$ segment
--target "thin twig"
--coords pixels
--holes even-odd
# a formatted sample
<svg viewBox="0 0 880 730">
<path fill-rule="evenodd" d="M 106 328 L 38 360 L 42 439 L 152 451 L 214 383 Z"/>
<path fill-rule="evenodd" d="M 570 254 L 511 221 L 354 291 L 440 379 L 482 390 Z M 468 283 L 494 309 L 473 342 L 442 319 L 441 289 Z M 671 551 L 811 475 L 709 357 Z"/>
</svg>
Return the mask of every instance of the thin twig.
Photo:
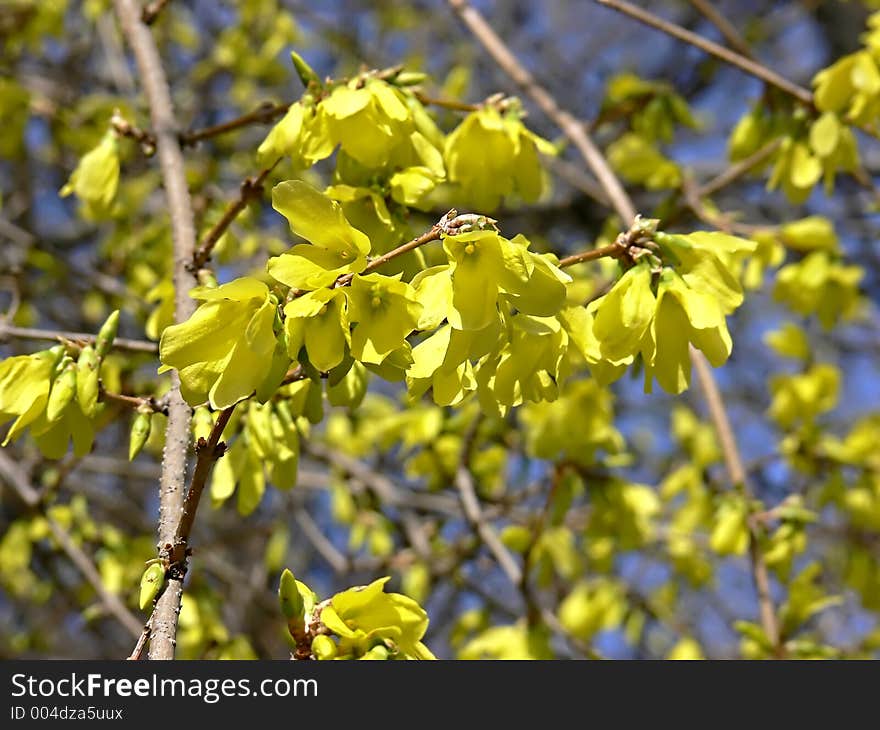
<svg viewBox="0 0 880 730">
<path fill-rule="evenodd" d="M 294 518 L 305 536 L 317 551 L 337 574 L 342 574 L 350 570 L 350 560 L 334 546 L 305 508 L 300 508 L 294 511 Z"/>
<path fill-rule="evenodd" d="M 149 620 L 144 625 L 141 633 L 134 648 L 131 653 L 127 658 L 127 660 L 140 660 L 143 654 L 150 636 L 152 628 L 152 615 Z"/>
<path fill-rule="evenodd" d="M 173 546 L 174 551 L 181 554 L 173 556 L 178 561 L 184 559 L 184 555 L 194 522 L 202 493 L 213 465 L 225 453 L 225 445 L 219 441 L 234 410 L 235 404 L 221 411 L 207 440 L 200 438 L 196 446 L 197 459 L 191 482 L 185 498 L 180 520 L 176 528 Z"/>
<path fill-rule="evenodd" d="M 752 154 L 732 165 L 715 177 L 700 186 L 696 191 L 697 197 L 702 198 L 709 197 L 736 181 L 772 156 L 778 149 L 781 144 L 781 138 L 776 138 L 765 144 Z"/>
<path fill-rule="evenodd" d="M 629 16 L 640 22 L 696 47 L 708 54 L 712 55 L 782 91 L 809 107 L 813 105 L 813 96 L 810 91 L 790 81 L 771 69 L 753 60 L 651 13 L 624 0 L 595 0 L 595 2 Z"/>
<path fill-rule="evenodd" d="M 189 131 L 181 134 L 180 139 L 181 144 L 185 146 L 192 146 L 203 140 L 224 134 L 252 124 L 268 124 L 287 112 L 291 103 L 275 104 L 267 101 L 262 103 L 255 110 L 228 121 L 199 129 Z"/>
<path fill-rule="evenodd" d="M 459 494 L 466 520 L 482 542 L 495 558 L 502 570 L 514 586 L 518 588 L 522 585 L 523 571 L 494 529 L 486 520 L 482 512 L 475 486 L 470 463 L 481 418 L 476 418 L 464 439 L 454 482 Z"/>
<path fill-rule="evenodd" d="M 438 222 L 428 231 L 388 252 L 371 260 L 359 274 L 364 275 L 369 274 L 392 260 L 427 243 L 439 240 L 444 231 L 444 226 Z M 338 288 L 350 285 L 355 275 L 354 273 L 340 275 L 333 286 Z M 307 290 L 293 289 L 288 294 L 289 301 L 307 294 Z M 440 220 L 447 221 L 455 211 L 451 211 Z"/>
<path fill-rule="evenodd" d="M 414 94 L 421 104 L 428 106 L 435 106 L 448 109 L 455 111 L 472 112 L 480 109 L 482 105 L 447 99 L 441 99 L 432 97 L 420 91 L 415 91 Z"/>
<path fill-rule="evenodd" d="M 142 409 L 148 407 L 152 412 L 167 415 L 168 407 L 166 402 L 158 400 L 151 396 L 133 396 L 111 392 L 104 389 L 102 384 L 100 384 L 99 397 L 99 401 L 110 402 L 114 402 L 136 410 Z"/>
<path fill-rule="evenodd" d="M 605 191 L 615 210 L 627 226 L 635 217 L 636 211 L 628 194 L 598 148 L 587 133 L 584 124 L 563 109 L 550 94 L 519 61 L 478 11 L 465 0 L 446 0 L 451 7 L 499 66 L 538 106 L 560 129 L 570 139 L 594 174 Z"/>
<path fill-rule="evenodd" d="M 173 250 L 173 280 L 175 292 L 175 321 L 179 323 L 188 319 L 195 309 L 195 303 L 187 294 L 198 282 L 187 266 L 192 260 L 195 248 L 194 223 L 182 152 L 168 83 L 154 39 L 141 17 L 141 9 L 135 0 L 114 0 L 115 10 L 124 34 L 134 54 L 143 88 L 150 110 L 152 129 L 155 136 L 164 190 L 171 223 Z M 173 370 L 160 489 L 158 535 L 160 548 L 174 540 L 174 532 L 182 508 L 190 430 L 191 409 L 181 396 L 179 374 Z M 150 642 L 150 659 L 173 659 L 182 586 L 181 580 L 168 580 L 156 603 L 153 622 L 153 636 Z"/>
<path fill-rule="evenodd" d="M 50 341 L 68 341 L 77 343 L 94 344 L 97 335 L 87 333 L 19 327 L 8 324 L 0 317 L 0 339 L 11 338 Z M 114 338 L 113 346 L 118 349 L 155 354 L 158 350 L 158 344 L 149 341 L 120 338 Z"/>
<path fill-rule="evenodd" d="M 110 122 L 111 126 L 117 135 L 131 139 L 135 141 L 139 144 L 144 155 L 150 157 L 156 152 L 156 140 L 153 134 L 134 125 L 124 118 L 117 108 L 112 116 Z"/>
<path fill-rule="evenodd" d="M 689 0 L 690 4 L 718 29 L 728 46 L 747 58 L 754 60 L 754 56 L 748 44 L 729 20 L 707 0 Z"/>
<path fill-rule="evenodd" d="M 440 240 L 442 231 L 440 225 L 435 225 L 429 231 L 394 249 L 371 260 L 360 274 L 365 275 L 374 272 L 383 265 L 400 256 L 421 246 L 433 241 Z M 354 274 L 347 274 L 340 277 L 334 286 L 345 286 L 351 283 Z"/>
<path fill-rule="evenodd" d="M 141 19 L 144 24 L 148 25 L 152 25 L 156 20 L 170 0 L 153 0 L 143 7 L 141 14 Z"/>
<path fill-rule="evenodd" d="M 239 197 L 230 203 L 222 216 L 201 241 L 193 256 L 192 266 L 193 271 L 197 271 L 203 267 L 210 258 L 213 248 L 232 223 L 251 200 L 258 198 L 262 195 L 264 181 L 280 161 L 280 157 L 270 166 L 260 171 L 256 177 L 248 177 L 240 185 Z"/>
<path fill-rule="evenodd" d="M 623 249 L 616 242 L 602 247 L 570 255 L 559 260 L 558 267 L 564 268 L 588 261 L 592 261 L 607 257 L 611 257 L 618 258 L 621 254 Z"/>
<path fill-rule="evenodd" d="M 724 402 L 708 361 L 701 352 L 690 346 L 690 356 L 706 400 L 710 416 L 720 441 L 728 477 L 733 488 L 742 490 L 747 499 L 752 499 L 752 493 L 736 439 L 728 417 Z M 760 549 L 758 527 L 749 519 L 749 551 L 752 575 L 758 597 L 761 623 L 765 634 L 777 657 L 783 656 L 784 652 L 775 609 L 770 590 L 770 584 L 766 563 Z"/>
</svg>

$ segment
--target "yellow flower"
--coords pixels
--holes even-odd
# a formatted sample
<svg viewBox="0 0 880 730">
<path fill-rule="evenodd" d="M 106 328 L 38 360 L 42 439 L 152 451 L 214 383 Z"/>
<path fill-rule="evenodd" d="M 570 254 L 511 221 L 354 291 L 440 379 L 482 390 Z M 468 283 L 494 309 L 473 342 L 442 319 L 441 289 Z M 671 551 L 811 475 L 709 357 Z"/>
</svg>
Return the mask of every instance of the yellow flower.
<svg viewBox="0 0 880 730">
<path fill-rule="evenodd" d="M 180 373 L 182 397 L 193 406 L 208 401 L 216 409 L 223 409 L 251 395 L 269 373 L 276 341 L 273 329 L 276 307 L 265 284 L 254 278 L 243 277 L 216 288 L 201 287 L 193 290 L 191 296 L 204 302 L 186 322 L 168 327 L 163 331 L 160 344 L 161 373 L 176 367 Z"/>
</svg>

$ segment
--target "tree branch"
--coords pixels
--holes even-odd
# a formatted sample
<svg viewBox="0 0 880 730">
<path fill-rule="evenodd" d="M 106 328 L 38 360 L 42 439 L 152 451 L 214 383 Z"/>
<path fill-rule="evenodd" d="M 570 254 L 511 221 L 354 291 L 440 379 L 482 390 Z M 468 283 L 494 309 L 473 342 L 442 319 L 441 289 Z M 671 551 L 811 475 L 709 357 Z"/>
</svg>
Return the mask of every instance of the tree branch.
<svg viewBox="0 0 880 730">
<path fill-rule="evenodd" d="M 148 102 L 171 223 L 173 247 L 173 281 L 175 289 L 175 322 L 184 322 L 192 313 L 196 306 L 187 293 L 197 282 L 187 266 L 192 260 L 195 247 L 195 236 L 191 202 L 186 180 L 184 162 L 169 88 L 155 41 L 142 19 L 140 6 L 133 0 L 114 0 L 115 10 L 124 34 L 134 54 L 144 92 Z M 191 410 L 180 395 L 178 374 L 174 370 L 160 486 L 160 509 L 158 532 L 160 551 L 165 544 L 173 544 L 175 527 L 183 505 L 183 493 L 190 433 Z M 169 579 L 154 608 L 150 659 L 172 659 L 174 655 L 177 619 L 182 591 L 182 580 Z"/>
<path fill-rule="evenodd" d="M 133 650 L 126 660 L 138 660 L 141 658 L 151 634 L 152 626 L 152 616 L 145 624 Z"/>
<path fill-rule="evenodd" d="M 213 465 L 225 452 L 226 448 L 220 441 L 223 432 L 234 410 L 235 404 L 221 411 L 207 440 L 200 438 L 196 446 L 197 460 L 190 486 L 187 491 L 180 520 L 175 531 L 173 550 L 181 554 L 175 559 L 185 561 L 185 552 L 200 501 L 202 493 Z"/>
<path fill-rule="evenodd" d="M 271 102 L 264 102 L 253 111 L 228 121 L 218 124 L 180 134 L 180 141 L 183 146 L 192 146 L 203 140 L 224 134 L 252 124 L 268 124 L 287 112 L 291 103 L 281 104 L 275 104 Z"/>
<path fill-rule="evenodd" d="M 145 5 L 141 13 L 141 19 L 144 24 L 148 25 L 152 25 L 156 20 L 170 0 L 152 0 L 146 5 Z"/>
<path fill-rule="evenodd" d="M 606 257 L 612 257 L 616 258 L 620 257 L 625 248 L 616 242 L 605 246 L 570 255 L 559 260 L 558 267 L 564 268 L 585 262 L 597 260 Z"/>
<path fill-rule="evenodd" d="M 765 144 L 752 154 L 729 167 L 715 177 L 699 186 L 696 193 L 699 198 L 709 197 L 731 184 L 771 157 L 777 150 L 781 144 L 781 138 L 776 138 Z"/>
<path fill-rule="evenodd" d="M 732 23 L 718 10 L 714 7 L 709 0 L 689 0 L 690 4 L 717 28 L 728 45 L 743 56 L 755 60 L 749 46 Z"/>
<path fill-rule="evenodd" d="M 470 463 L 479 424 L 481 419 L 478 417 L 471 426 L 465 437 L 454 480 L 459 495 L 466 520 L 482 542 L 495 558 L 502 570 L 513 585 L 519 589 L 523 580 L 523 572 L 511 553 L 503 543 L 496 532 L 483 515 L 470 467 Z"/>
<path fill-rule="evenodd" d="M 233 222 L 250 201 L 261 196 L 265 179 L 280 162 L 280 157 L 271 166 L 260 171 L 256 177 L 248 177 L 241 183 L 239 197 L 230 203 L 223 215 L 204 237 L 195 251 L 191 265 L 195 273 L 206 264 L 215 245 Z"/>
<path fill-rule="evenodd" d="M 447 0 L 448 3 L 497 64 L 538 106 L 560 129 L 570 139 L 598 180 L 619 216 L 623 219 L 624 225 L 629 225 L 635 217 L 636 211 L 628 194 L 598 148 L 587 133 L 583 124 L 560 106 L 545 88 L 538 83 L 532 75 L 518 60 L 504 42 L 495 32 L 479 12 L 465 0 Z"/>
<path fill-rule="evenodd" d="M 95 343 L 96 335 L 86 333 L 18 327 L 8 324 L 0 317 L 0 339 L 11 338 L 52 341 L 67 341 L 91 344 Z M 154 354 L 158 353 L 158 344 L 149 341 L 120 338 L 114 338 L 113 347 L 120 349 Z"/>
<path fill-rule="evenodd" d="M 708 54 L 716 57 L 737 68 L 782 91 L 807 106 L 813 107 L 813 96 L 810 91 L 788 80 L 769 68 L 755 61 L 657 16 L 624 0 L 595 0 L 597 3 L 622 13 L 642 23 L 698 48 Z"/>
<path fill-rule="evenodd" d="M 689 349 L 691 359 L 706 400 L 710 416 L 719 439 L 729 480 L 733 489 L 741 489 L 749 500 L 753 497 L 735 436 L 729 420 L 724 402 L 709 364 L 704 355 L 691 345 Z M 749 551 L 752 575 L 758 597 L 760 617 L 763 630 L 779 659 L 784 654 L 778 622 L 770 590 L 769 576 L 764 558 L 761 552 L 757 525 L 750 518 L 749 523 Z"/>
</svg>

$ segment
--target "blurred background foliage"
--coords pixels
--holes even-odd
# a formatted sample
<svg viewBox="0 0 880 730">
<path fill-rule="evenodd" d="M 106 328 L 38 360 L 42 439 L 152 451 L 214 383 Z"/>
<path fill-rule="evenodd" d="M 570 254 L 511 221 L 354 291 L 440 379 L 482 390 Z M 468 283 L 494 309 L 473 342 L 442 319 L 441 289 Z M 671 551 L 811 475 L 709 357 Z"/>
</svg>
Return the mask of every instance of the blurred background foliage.
<svg viewBox="0 0 880 730">
<path fill-rule="evenodd" d="M 815 175 L 788 147 L 695 207 L 686 201 L 689 186 L 707 183 L 773 139 L 804 140 L 815 120 L 800 119 L 789 102 L 734 68 L 591 2 L 475 2 L 539 81 L 591 129 L 642 210 L 689 230 L 733 222 L 759 243 L 762 254 L 743 274 L 749 293 L 731 325 L 734 355 L 718 373 L 760 509 L 727 488 L 720 451 L 697 387 L 678 397 L 643 393 L 639 374 L 601 390 L 592 380 L 577 381 L 556 403 L 524 405 L 503 419 L 484 417 L 474 400 L 457 409 L 404 401 L 400 388 L 373 379 L 361 408 L 352 411 L 329 404 L 303 444 L 295 487 L 273 481 L 272 454 L 250 449 L 220 462 L 212 487 L 212 508 L 200 512 L 178 635 L 178 656 L 185 658 L 282 658 L 290 646 L 274 595 L 285 566 L 323 595 L 390 574 L 392 586 L 423 603 L 432 621 L 425 641 L 438 657 L 756 658 L 770 656 L 873 657 L 880 646 L 880 386 L 875 172 L 880 170 L 877 141 L 856 131 L 858 150 L 830 148 Z M 156 162 L 132 139 L 118 140 L 121 174 L 115 199 L 97 208 L 58 194 L 82 156 L 103 140 L 113 113 L 145 130 L 150 123 L 108 1 L 0 0 L 0 306 L 0 355 L 25 354 L 40 346 L 3 328 L 94 332 L 113 309 L 121 309 L 120 336 L 155 339 L 171 318 L 170 233 Z M 153 551 L 164 416 L 155 414 L 144 453 L 128 463 L 129 413 L 116 409 L 87 456 L 48 461 L 26 440 L 0 452 L 0 656 L 11 657 L 123 657 L 130 651 L 134 633 L 90 583 L 63 543 L 94 565 L 106 592 L 119 597 L 138 623 L 138 579 Z M 427 73 L 426 96 L 473 103 L 514 89 L 441 0 L 173 2 L 152 25 L 168 72 L 179 119 L 186 130 L 204 128 L 303 93 L 288 54 L 297 50 L 321 76 L 341 77 L 398 64 Z M 860 50 L 871 2 L 720 0 L 714 3 L 761 62 L 802 86 L 843 55 Z M 535 203 L 506 202 L 493 214 L 507 237 L 523 232 L 538 250 L 564 255 L 610 240 L 620 227 L 583 183 L 582 163 L 549 121 L 525 99 L 528 127 L 562 150 L 547 166 L 552 189 Z M 271 127 L 259 123 L 191 145 L 186 164 L 200 234 L 210 230 L 246 178 L 260 171 L 255 151 Z M 288 227 L 263 199 L 252 200 L 218 244 L 215 255 L 221 282 L 263 268 L 266 258 L 290 247 Z M 486 514 L 527 573 L 523 586 L 513 586 L 464 520 L 453 480 L 465 448 Z M 770 646 L 760 624 L 748 556 L 748 515 L 758 513 L 784 647 Z M 113 352 L 101 373 L 108 391 L 157 396 L 154 355 Z M 726 41 L 693 2 L 663 0 L 650 9 L 708 38 Z M 401 234 L 422 232 L 456 201 L 442 195 L 406 220 Z M 611 272 L 603 263 L 574 267 L 581 301 L 599 291 Z M 436 106 L 435 121 L 449 133 L 464 114 Z M 229 427 L 246 445 L 250 405 Z M 302 175 L 318 186 L 331 183 L 320 164 Z M 9 486 L 17 479 L 37 491 L 28 504 Z M 267 185 L 298 174 L 283 164 L 268 177 Z"/>
</svg>

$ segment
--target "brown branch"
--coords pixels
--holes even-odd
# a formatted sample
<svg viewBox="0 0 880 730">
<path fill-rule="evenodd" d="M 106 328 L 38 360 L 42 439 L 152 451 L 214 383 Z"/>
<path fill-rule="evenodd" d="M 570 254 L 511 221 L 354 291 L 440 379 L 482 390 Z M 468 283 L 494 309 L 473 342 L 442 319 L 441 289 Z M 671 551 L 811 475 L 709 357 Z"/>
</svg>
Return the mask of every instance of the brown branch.
<svg viewBox="0 0 880 730">
<path fill-rule="evenodd" d="M 146 647 L 148 641 L 151 634 L 152 626 L 152 616 L 145 624 L 133 650 L 127 659 L 133 661 L 140 660 Z"/>
<path fill-rule="evenodd" d="M 560 129 L 571 141 L 580 153 L 605 191 L 615 210 L 627 226 L 636 216 L 635 207 L 620 181 L 586 131 L 584 124 L 562 108 L 550 94 L 518 60 L 504 42 L 495 32 L 479 12 L 465 0 L 446 0 L 451 7 L 498 65 L 537 105 Z"/>
<path fill-rule="evenodd" d="M 731 426 L 723 399 L 709 364 L 705 357 L 701 352 L 690 346 L 690 357 L 705 397 L 709 413 L 720 442 L 729 480 L 733 488 L 741 490 L 747 499 L 751 500 L 752 494 L 734 432 Z M 752 575 L 758 597 L 760 618 L 763 629 L 778 659 L 784 655 L 779 626 L 770 590 L 770 582 L 766 564 L 759 543 L 758 526 L 750 518 L 749 523 L 749 551 Z"/>
<path fill-rule="evenodd" d="M 279 117 L 286 113 L 290 106 L 290 103 L 275 104 L 267 101 L 259 105 L 255 110 L 228 121 L 199 129 L 188 131 L 180 135 L 180 143 L 184 146 L 192 146 L 203 140 L 224 134 L 252 124 L 269 124 Z"/>
<path fill-rule="evenodd" d="M 18 327 L 8 324 L 0 317 L 0 340 L 10 337 L 21 339 L 68 342 L 91 344 L 95 343 L 96 335 L 86 333 Z M 120 349 L 154 354 L 158 352 L 158 344 L 148 341 L 120 338 L 116 337 L 113 343 L 114 347 Z"/>
<path fill-rule="evenodd" d="M 305 508 L 295 509 L 294 517 L 303 534 L 316 550 L 337 574 L 343 574 L 351 568 L 349 558 L 338 550 L 324 533 Z"/>
<path fill-rule="evenodd" d="M 532 529 L 531 539 L 527 548 L 524 553 L 523 569 L 520 590 L 526 605 L 527 613 L 527 622 L 529 626 L 536 626 L 541 616 L 541 608 L 538 600 L 537 593 L 531 585 L 530 578 L 534 569 L 537 552 L 537 547 L 545 530 L 548 519 L 559 484 L 564 474 L 565 467 L 560 465 L 555 468 L 547 493 L 544 506 L 539 515 L 537 522 Z"/>
<path fill-rule="evenodd" d="M 124 35 L 134 54 L 144 92 L 148 102 L 171 224 L 174 263 L 173 280 L 175 291 L 175 322 L 184 322 L 193 312 L 196 306 L 187 293 L 197 282 L 187 265 L 194 258 L 195 238 L 192 208 L 170 92 L 157 47 L 148 27 L 141 19 L 141 10 L 136 0 L 114 0 L 115 11 Z M 172 374 L 172 386 L 160 485 L 160 512 L 158 526 L 159 547 L 173 542 L 175 529 L 183 504 L 183 492 L 190 435 L 191 410 L 180 394 L 179 375 L 175 370 Z M 169 580 L 157 601 L 153 616 L 153 634 L 150 644 L 150 659 L 173 659 L 182 585 L 180 580 Z"/>
<path fill-rule="evenodd" d="M 483 106 L 476 104 L 447 99 L 442 99 L 431 97 L 420 91 L 415 91 L 414 94 L 421 104 L 440 107 L 456 111 L 470 112 L 479 110 Z"/>
<path fill-rule="evenodd" d="M 451 233 L 450 225 L 455 223 L 455 210 L 446 214 L 441 220 L 426 232 L 388 252 L 371 260 L 359 274 L 364 275 L 369 274 L 392 260 L 427 243 L 439 240 L 444 232 Z M 349 286 L 356 274 L 350 273 L 339 276 L 333 286 L 335 288 Z M 290 300 L 303 296 L 307 291 L 293 288 L 286 297 Z"/>
<path fill-rule="evenodd" d="M 566 160 L 550 156 L 543 158 L 551 171 L 564 181 L 601 205 L 609 207 L 610 203 L 605 191 L 598 183 L 579 167 Z"/>
<path fill-rule="evenodd" d="M 595 2 L 624 14 L 642 23 L 698 48 L 708 54 L 716 57 L 737 68 L 782 91 L 807 106 L 813 106 L 813 96 L 810 91 L 790 81 L 762 64 L 657 16 L 624 0 L 595 0 Z"/>
<path fill-rule="evenodd" d="M 394 249 L 371 260 L 360 274 L 365 275 L 373 272 L 383 265 L 404 254 L 430 242 L 440 240 L 443 230 L 439 224 L 435 224 L 430 230 L 406 243 L 403 244 Z M 346 274 L 339 277 L 334 286 L 337 287 L 346 286 L 350 284 L 355 274 Z"/>
<path fill-rule="evenodd" d="M 754 60 L 754 56 L 749 46 L 732 23 L 718 10 L 712 4 L 709 0 L 689 0 L 690 4 L 718 29 L 728 46 L 735 50 L 743 56 Z"/>
<path fill-rule="evenodd" d="M 399 489 L 392 480 L 380 472 L 372 469 L 367 465 L 339 451 L 333 451 L 318 443 L 303 441 L 301 445 L 303 452 L 332 466 L 337 467 L 364 484 L 367 489 L 372 492 L 386 505 L 401 508 L 401 525 L 409 543 L 420 556 L 426 559 L 430 554 L 430 545 L 419 521 L 411 511 L 404 507 L 406 500 L 403 496 L 403 490 Z"/>
<path fill-rule="evenodd" d="M 564 268 L 585 262 L 597 260 L 606 257 L 610 257 L 619 258 L 624 250 L 626 249 L 616 242 L 602 247 L 567 256 L 559 260 L 558 267 Z"/>
<path fill-rule="evenodd" d="M 715 177 L 699 186 L 696 193 L 699 198 L 709 197 L 741 178 L 757 166 L 771 157 L 778 149 L 781 144 L 781 138 L 771 140 L 747 157 L 732 165 Z"/>
<path fill-rule="evenodd" d="M 234 404 L 219 412 L 220 413 L 206 442 L 202 437 L 196 445 L 197 459 L 191 482 L 186 494 L 180 519 L 175 532 L 173 547 L 172 559 L 176 562 L 185 562 L 185 552 L 202 494 L 213 464 L 225 453 L 226 448 L 225 444 L 220 442 L 222 434 L 235 408 Z"/>
<path fill-rule="evenodd" d="M 479 425 L 482 420 L 478 417 L 474 421 L 465 437 L 454 480 L 460 499 L 466 520 L 485 546 L 490 551 L 509 580 L 516 587 L 521 587 L 523 579 L 523 571 L 507 547 L 503 544 L 495 530 L 484 517 L 479 501 L 470 464 Z"/>
<path fill-rule="evenodd" d="M 141 14 L 141 21 L 147 25 L 152 25 L 161 13 L 170 0 L 153 0 L 143 7 Z"/>
<path fill-rule="evenodd" d="M 122 116 L 119 110 L 116 109 L 110 121 L 111 126 L 117 135 L 131 139 L 139 144 L 144 155 L 150 157 L 156 152 L 156 140 L 153 134 L 138 127 L 132 124 Z"/>
<path fill-rule="evenodd" d="M 167 416 L 168 410 L 168 404 L 162 400 L 158 400 L 151 396 L 133 396 L 111 392 L 104 389 L 103 384 L 99 384 L 99 400 L 105 402 L 113 402 L 135 410 L 148 407 L 155 413 L 161 413 Z"/>
<path fill-rule="evenodd" d="M 248 177 L 241 183 L 239 197 L 230 203 L 222 216 L 204 237 L 193 255 L 193 259 L 190 265 L 192 270 L 196 272 L 208 262 L 213 248 L 232 223 L 245 208 L 251 200 L 258 198 L 263 194 L 263 182 L 280 161 L 280 157 L 271 166 L 260 171 L 256 177 Z"/>
<path fill-rule="evenodd" d="M 107 590 L 95 565 L 87 555 L 74 541 L 66 530 L 46 512 L 40 493 L 31 486 L 29 477 L 19 465 L 0 450 L 0 472 L 8 483 L 27 506 L 36 509 L 45 519 L 53 537 L 86 581 L 91 585 L 105 609 L 134 637 L 140 635 L 142 628 L 141 621 L 128 609 L 117 595 Z"/>
</svg>

